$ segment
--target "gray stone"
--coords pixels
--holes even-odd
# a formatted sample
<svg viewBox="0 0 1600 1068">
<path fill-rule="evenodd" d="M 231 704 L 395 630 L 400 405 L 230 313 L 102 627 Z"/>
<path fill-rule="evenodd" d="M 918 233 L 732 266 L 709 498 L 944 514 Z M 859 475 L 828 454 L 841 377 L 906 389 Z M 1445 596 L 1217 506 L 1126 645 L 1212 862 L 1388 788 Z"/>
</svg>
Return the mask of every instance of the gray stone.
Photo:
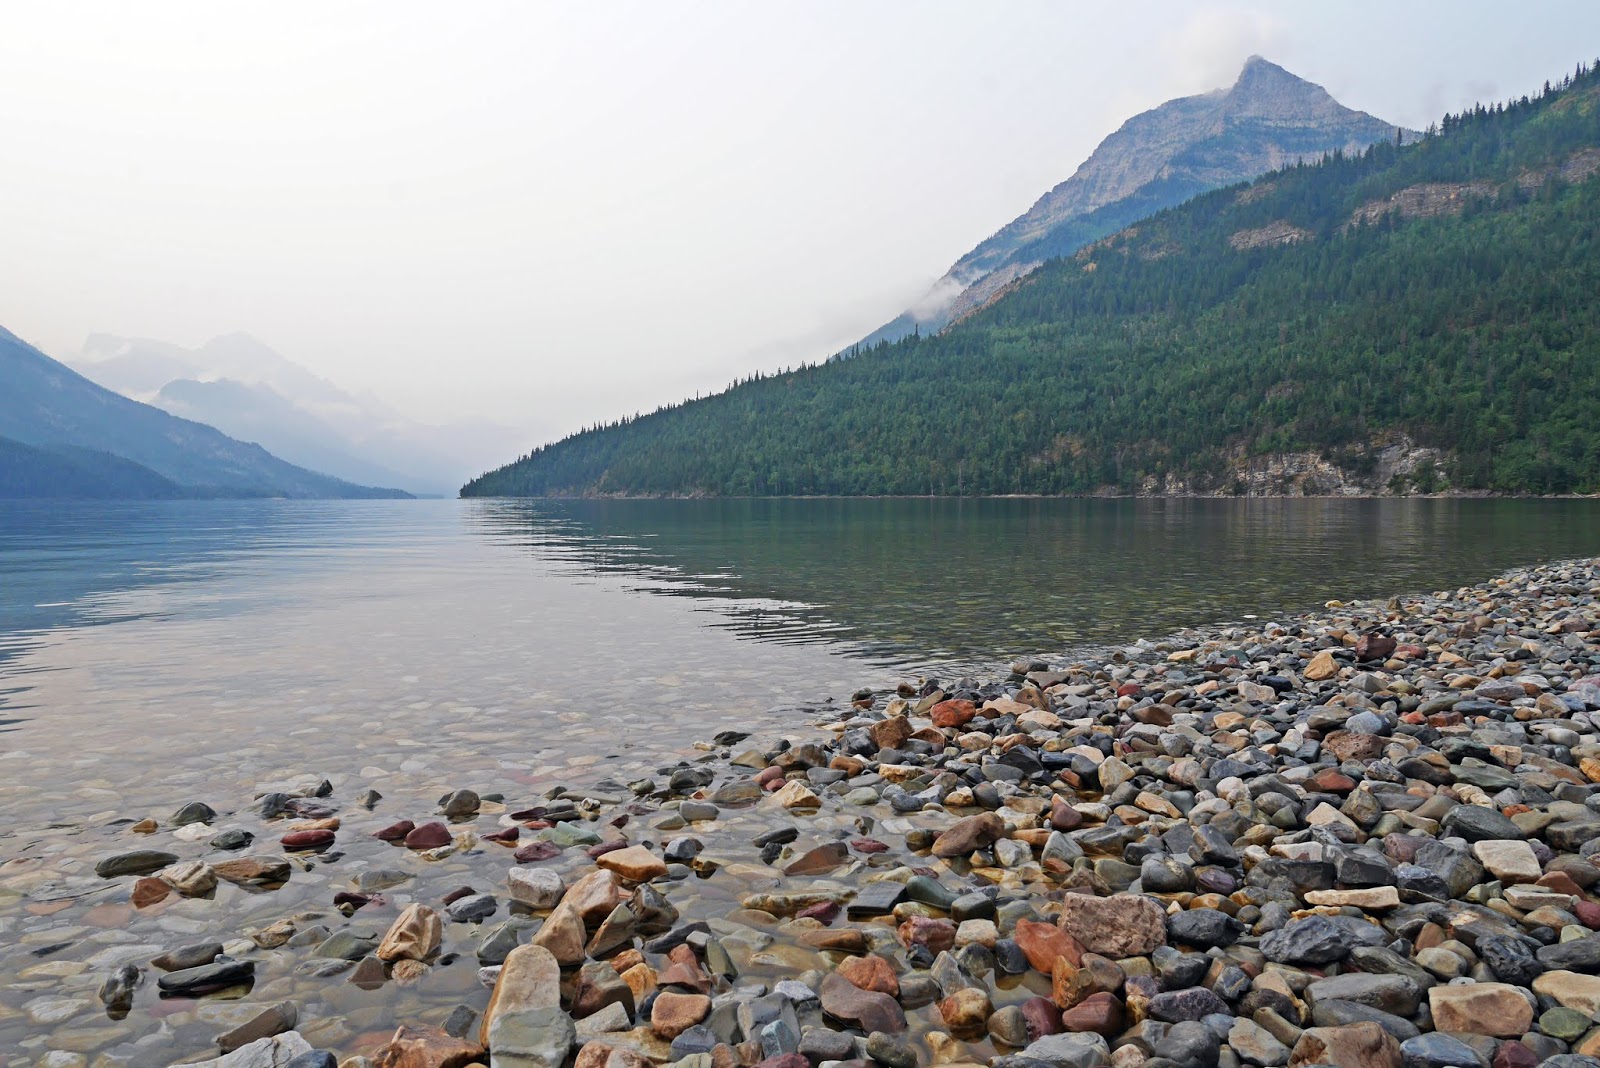
<svg viewBox="0 0 1600 1068">
<path fill-rule="evenodd" d="M 1041 1037 L 1025 1048 L 1018 1056 L 1056 1068 L 1107 1068 L 1110 1063 L 1110 1050 L 1105 1039 L 1098 1034 L 1086 1033 L 1065 1033 Z"/>
</svg>

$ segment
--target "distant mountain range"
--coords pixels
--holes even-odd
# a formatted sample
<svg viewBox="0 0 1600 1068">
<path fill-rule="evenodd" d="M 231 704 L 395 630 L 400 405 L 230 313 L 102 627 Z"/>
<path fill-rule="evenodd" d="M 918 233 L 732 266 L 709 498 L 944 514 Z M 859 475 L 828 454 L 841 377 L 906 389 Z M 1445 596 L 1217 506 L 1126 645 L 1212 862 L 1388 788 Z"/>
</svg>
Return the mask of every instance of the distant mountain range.
<svg viewBox="0 0 1600 1068">
<path fill-rule="evenodd" d="M 1405 136 L 1401 129 L 1365 113 L 1346 108 L 1323 89 L 1258 56 L 1252 56 L 1230 88 L 1168 102 L 1132 118 L 1103 141 L 1072 176 L 1045 194 L 1029 209 L 957 261 L 919 303 L 863 340 L 862 347 L 919 333 L 933 333 L 981 308 L 1003 289 L 1053 257 L 1067 255 L 1134 222 L 1208 191 L 1337 151 L 1356 154 L 1374 142 Z"/>
<path fill-rule="evenodd" d="M 67 361 L 74 369 L 105 387 L 175 415 L 212 425 L 233 437 L 254 442 L 296 464 L 356 482 L 399 486 L 418 494 L 453 495 L 462 480 L 481 471 L 520 442 L 520 435 L 511 429 L 483 423 L 430 426 L 407 419 L 373 398 L 353 395 L 245 334 L 222 335 L 193 350 L 161 341 L 101 334 L 90 336 L 81 352 Z"/>
<path fill-rule="evenodd" d="M 567 437 L 467 485 L 466 496 L 1073 494 L 1222 495 L 1389 495 L 1435 493 L 1600 493 L 1600 221 L 1600 66 L 1583 65 L 1538 95 L 1450 114 L 1414 142 L 1383 138 L 1363 150 L 1278 169 L 1254 181 L 1207 192 L 1045 264 L 1004 286 L 990 303 L 948 327 L 785 374 L 755 377 L 724 392 Z"/>
<path fill-rule="evenodd" d="M 0 479 L 0 497 L 96 497 L 159 498 L 186 497 L 407 497 L 402 490 L 359 485 L 285 462 L 258 445 L 235 440 L 212 427 L 176 416 L 102 388 L 0 327 Z"/>
</svg>

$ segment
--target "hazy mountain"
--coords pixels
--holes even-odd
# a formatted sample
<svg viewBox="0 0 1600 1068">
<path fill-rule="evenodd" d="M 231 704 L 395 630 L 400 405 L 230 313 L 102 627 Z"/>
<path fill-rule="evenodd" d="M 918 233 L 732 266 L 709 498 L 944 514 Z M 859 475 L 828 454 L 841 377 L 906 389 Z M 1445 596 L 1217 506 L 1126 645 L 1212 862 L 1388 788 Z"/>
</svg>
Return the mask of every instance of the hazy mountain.
<svg viewBox="0 0 1600 1068">
<path fill-rule="evenodd" d="M 176 415 L 210 424 L 235 437 L 256 442 L 291 462 L 351 480 L 401 486 L 414 492 L 452 494 L 462 481 L 486 468 L 520 442 L 520 433 L 491 424 L 423 425 L 408 419 L 373 398 L 351 394 L 246 334 L 222 335 L 193 350 L 162 341 L 97 333 L 69 363 L 81 373 L 108 388 Z"/>
<path fill-rule="evenodd" d="M 9 439 L 5 463 L 16 479 L 12 492 L 19 494 L 29 462 L 37 463 L 92 496 L 172 496 L 157 479 L 169 482 L 184 496 L 395 497 L 405 493 L 355 484 L 286 463 L 258 445 L 234 440 L 212 427 L 184 419 L 100 387 L 0 327 L 0 438 Z M 30 496 L 59 495 L 38 492 L 38 478 L 29 478 Z"/>
<path fill-rule="evenodd" d="M 1239 182 L 1302 160 L 1314 160 L 1334 151 L 1357 152 L 1376 141 L 1396 139 L 1398 127 L 1343 106 L 1324 90 L 1257 56 L 1250 58 L 1231 88 L 1174 100 L 1136 116 L 1106 138 L 1072 176 L 1045 194 L 1028 210 L 958 260 L 918 304 L 865 339 L 863 345 L 937 330 L 982 306 L 1008 284 L 1032 271 L 1048 258 L 1070 254 L 1100 238 L 1202 192 Z"/>
</svg>

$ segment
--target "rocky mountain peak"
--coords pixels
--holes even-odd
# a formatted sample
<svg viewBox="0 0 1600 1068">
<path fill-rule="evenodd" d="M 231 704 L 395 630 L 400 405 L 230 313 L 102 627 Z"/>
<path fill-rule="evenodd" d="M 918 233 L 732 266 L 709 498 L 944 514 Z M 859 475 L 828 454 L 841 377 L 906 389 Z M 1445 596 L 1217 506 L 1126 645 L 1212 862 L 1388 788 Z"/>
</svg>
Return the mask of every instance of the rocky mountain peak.
<svg viewBox="0 0 1600 1068">
<path fill-rule="evenodd" d="M 1170 101 L 1130 118 L 1103 140 L 1074 173 L 957 262 L 918 305 L 864 340 L 866 344 L 937 330 L 983 306 L 999 292 L 1050 257 L 1070 254 L 1084 245 L 1197 194 L 1336 151 L 1354 152 L 1395 135 L 1398 128 L 1366 113 L 1344 107 L 1323 88 L 1258 55 L 1252 55 L 1230 87 Z"/>
</svg>

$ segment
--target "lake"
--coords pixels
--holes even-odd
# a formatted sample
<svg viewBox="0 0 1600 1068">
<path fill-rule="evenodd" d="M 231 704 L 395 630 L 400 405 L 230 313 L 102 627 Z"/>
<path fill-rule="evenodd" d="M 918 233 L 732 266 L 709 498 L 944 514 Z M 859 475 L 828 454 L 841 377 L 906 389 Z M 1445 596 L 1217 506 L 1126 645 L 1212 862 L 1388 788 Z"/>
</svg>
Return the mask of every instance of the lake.
<svg viewBox="0 0 1600 1068">
<path fill-rule="evenodd" d="M 0 833 L 0 978 L 30 977 L 0 992 L 0 1048 L 34 1049 L 41 1033 L 25 1006 L 48 1003 L 53 1039 L 86 1051 L 149 1047 L 114 1063 L 159 1063 L 157 1037 L 207 1038 L 225 1012 L 209 1002 L 107 1022 L 91 991 L 99 972 L 38 962 L 41 946 L 97 946 L 95 961 L 206 929 L 205 907 L 226 907 L 243 927 L 316 892 L 316 883 L 216 902 L 187 901 L 149 918 L 128 909 L 125 885 L 107 888 L 92 878 L 93 858 L 126 842 L 125 821 L 164 816 L 193 797 L 238 807 L 257 792 L 325 777 L 346 794 L 373 787 L 398 811 L 423 811 L 457 785 L 524 796 L 607 778 L 623 783 L 700 752 L 694 744 L 733 727 L 767 738 L 807 728 L 814 709 L 846 705 L 854 688 L 998 670 L 1015 657 L 1070 658 L 1070 653 L 1214 622 L 1271 616 L 1340 599 L 1454 587 L 1516 565 L 1600 553 L 1600 501 L 1329 501 L 755 500 L 630 502 L 625 501 L 0 503 L 0 802 L 8 817 Z"/>
</svg>

